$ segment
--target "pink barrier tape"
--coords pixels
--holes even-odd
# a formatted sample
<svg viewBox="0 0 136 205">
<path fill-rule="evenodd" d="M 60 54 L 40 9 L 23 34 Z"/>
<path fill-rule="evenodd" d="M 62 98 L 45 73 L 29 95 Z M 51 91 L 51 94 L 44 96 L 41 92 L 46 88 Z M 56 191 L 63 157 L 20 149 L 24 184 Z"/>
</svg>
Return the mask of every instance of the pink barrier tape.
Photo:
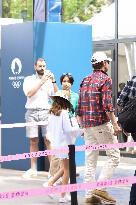
<svg viewBox="0 0 136 205">
<path fill-rule="evenodd" d="M 103 150 L 117 148 L 132 147 L 136 146 L 136 142 L 125 142 L 127 143 L 122 143 L 108 144 L 103 144 L 93 145 L 89 145 L 77 146 L 75 147 L 75 151 L 79 151 L 92 150 L 101 150 L 105 149 Z"/>
<path fill-rule="evenodd" d="M 128 177 L 122 178 L 118 178 L 109 180 L 102 181 L 90 183 L 84 183 L 72 184 L 57 186 L 52 186 L 45 188 L 32 189 L 20 190 L 9 192 L 0 192 L 0 200 L 16 199 L 19 198 L 35 196 L 39 195 L 43 195 L 54 194 L 64 192 L 71 192 L 83 190 L 88 189 L 93 189 L 105 187 L 117 186 L 122 185 L 122 186 L 127 185 L 134 183 L 136 183 L 136 177 L 132 176 Z"/>
<path fill-rule="evenodd" d="M 5 124 L 0 124 L 0 129 L 3 128 L 15 128 L 16 127 L 17 128 L 29 126 L 40 125 L 47 125 L 47 122 L 45 121 L 41 121 L 39 122 L 35 122 L 23 123 L 19 123 Z"/>
<path fill-rule="evenodd" d="M 47 150 L 35 152 L 27 153 L 13 155 L 1 156 L 0 157 L 0 162 L 8 161 L 17 160 L 24 159 L 33 158 L 37 157 L 36 158 L 43 156 L 54 155 L 61 152 L 62 153 L 68 153 L 69 151 L 69 149 L 67 148 L 62 149 L 64 148 L 61 149 Z"/>
<path fill-rule="evenodd" d="M 68 153 L 69 151 L 68 147 L 62 147 L 64 148 L 57 149 L 47 150 L 35 152 L 19 154 L 14 155 L 0 156 L 0 162 L 16 160 L 31 158 L 37 157 L 36 158 L 43 156 L 53 155 L 57 154 L 61 152 L 62 153 Z M 94 150 L 102 150 L 117 148 L 131 147 L 136 146 L 136 142 L 127 142 L 129 143 L 124 143 L 108 144 L 91 145 L 76 146 L 75 149 L 75 151 L 79 151 Z"/>
</svg>

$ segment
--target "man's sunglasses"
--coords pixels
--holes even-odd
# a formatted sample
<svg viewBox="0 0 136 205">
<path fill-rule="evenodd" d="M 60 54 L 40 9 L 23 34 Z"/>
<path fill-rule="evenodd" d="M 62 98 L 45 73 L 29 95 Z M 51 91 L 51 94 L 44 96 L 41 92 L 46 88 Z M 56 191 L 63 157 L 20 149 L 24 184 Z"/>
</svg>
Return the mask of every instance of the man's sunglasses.
<svg viewBox="0 0 136 205">
<path fill-rule="evenodd" d="M 110 61 L 108 60 L 105 61 L 109 64 L 110 64 Z"/>
<path fill-rule="evenodd" d="M 45 67 L 45 65 L 38 65 L 38 67 Z"/>
</svg>

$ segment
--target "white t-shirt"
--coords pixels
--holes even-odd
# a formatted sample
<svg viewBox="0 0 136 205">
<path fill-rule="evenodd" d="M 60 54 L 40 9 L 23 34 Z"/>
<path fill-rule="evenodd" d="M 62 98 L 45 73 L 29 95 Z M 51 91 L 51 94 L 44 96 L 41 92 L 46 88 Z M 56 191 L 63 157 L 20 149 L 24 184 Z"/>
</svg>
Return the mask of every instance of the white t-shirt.
<svg viewBox="0 0 136 205">
<path fill-rule="evenodd" d="M 52 83 L 49 79 L 48 81 L 44 83 L 41 87 L 36 93 L 36 94 L 31 97 L 27 97 L 27 101 L 25 107 L 27 109 L 35 109 L 39 108 L 44 109 L 49 109 L 50 107 L 49 96 L 54 94 L 54 88 Z M 23 86 L 23 90 L 26 96 L 27 96 L 27 93 L 38 83 L 39 79 L 39 78 L 35 77 L 37 76 L 33 74 L 32 76 L 27 76 L 24 80 Z"/>
<path fill-rule="evenodd" d="M 49 115 L 47 129 L 47 137 L 51 142 L 52 149 L 53 148 L 57 148 L 66 146 L 72 144 L 72 139 L 73 133 L 76 136 L 78 136 L 82 134 L 83 132 L 78 126 L 72 127 L 70 122 L 69 115 L 68 111 L 63 109 L 60 115 L 61 116 L 57 116 L 52 114 Z"/>
</svg>

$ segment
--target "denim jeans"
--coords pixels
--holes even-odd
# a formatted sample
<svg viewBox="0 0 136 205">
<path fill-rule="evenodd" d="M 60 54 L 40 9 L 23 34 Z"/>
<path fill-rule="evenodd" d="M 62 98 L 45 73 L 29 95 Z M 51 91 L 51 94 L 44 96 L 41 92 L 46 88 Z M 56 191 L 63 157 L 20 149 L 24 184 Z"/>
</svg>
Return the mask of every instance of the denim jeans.
<svg viewBox="0 0 136 205">
<path fill-rule="evenodd" d="M 131 189 L 130 194 L 130 198 L 129 205 L 136 205 L 136 182 L 134 185 L 133 183 Z M 132 134 L 131 134 L 133 138 L 133 139 L 136 143 L 136 133 Z M 136 176 L 136 169 L 135 172 L 134 176 Z"/>
</svg>

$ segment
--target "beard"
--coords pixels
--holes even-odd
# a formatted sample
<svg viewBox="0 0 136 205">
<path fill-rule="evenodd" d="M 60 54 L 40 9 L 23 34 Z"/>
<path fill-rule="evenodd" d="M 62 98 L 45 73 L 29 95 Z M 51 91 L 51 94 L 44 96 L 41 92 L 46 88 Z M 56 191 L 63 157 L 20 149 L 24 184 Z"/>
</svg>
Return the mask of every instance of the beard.
<svg viewBox="0 0 136 205">
<path fill-rule="evenodd" d="M 42 69 L 40 70 L 36 70 L 37 74 L 43 76 L 44 74 L 44 70 Z"/>
<path fill-rule="evenodd" d="M 105 66 L 103 71 L 106 73 L 108 72 L 108 70 L 107 66 Z"/>
</svg>

